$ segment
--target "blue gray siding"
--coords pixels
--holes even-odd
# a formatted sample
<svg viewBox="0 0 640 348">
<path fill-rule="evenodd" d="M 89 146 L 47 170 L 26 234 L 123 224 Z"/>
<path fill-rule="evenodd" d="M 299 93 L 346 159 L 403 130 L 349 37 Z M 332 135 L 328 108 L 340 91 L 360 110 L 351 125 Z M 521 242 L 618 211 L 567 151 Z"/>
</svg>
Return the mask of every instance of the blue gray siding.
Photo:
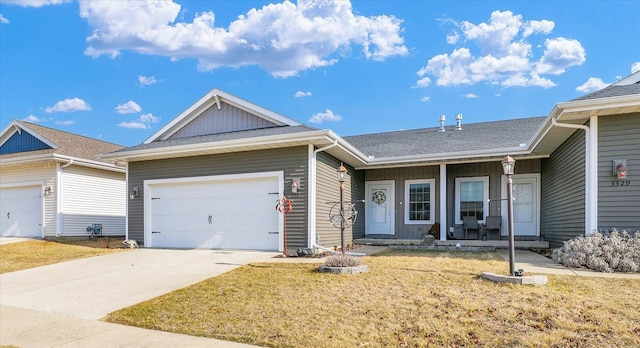
<svg viewBox="0 0 640 348">
<path fill-rule="evenodd" d="M 222 133 L 245 130 L 273 127 L 278 125 L 243 110 L 222 102 L 220 110 L 215 104 L 206 110 L 201 114 L 170 137 L 171 138 L 178 138 Z"/>
<path fill-rule="evenodd" d="M 616 228 L 620 230 L 627 229 L 635 231 L 640 231 L 640 114 L 634 114 L 599 117 L 598 134 L 598 228 L 603 229 Z M 627 180 L 619 181 L 613 174 L 613 161 L 621 159 L 627 159 L 628 175 Z"/>
<path fill-rule="evenodd" d="M 339 185 L 336 174 L 338 168 L 341 162 L 325 152 L 319 152 L 316 158 L 316 171 L 317 175 L 316 184 L 316 232 L 319 237 L 319 244 L 326 247 L 340 246 L 340 229 L 331 225 L 329 221 L 329 213 L 333 203 L 327 202 L 339 202 Z M 363 200 L 365 195 L 364 186 L 364 171 L 357 171 L 353 168 L 345 164 L 348 172 L 347 179 L 345 185 L 344 197 L 345 201 L 350 201 Z M 345 229 L 345 241 L 348 243 L 355 239 L 364 237 L 364 203 L 357 203 L 356 208 L 359 213 L 356 222 L 353 227 Z"/>
<path fill-rule="evenodd" d="M 291 195 L 291 178 L 300 178 L 300 188 L 297 195 L 293 196 L 293 211 L 287 214 L 286 218 L 287 238 L 287 247 L 291 250 L 307 246 L 308 179 L 308 149 L 305 145 L 300 147 L 231 153 L 214 155 L 184 157 L 171 159 L 134 162 L 129 163 L 129 188 L 139 187 L 139 197 L 129 201 L 128 213 L 129 225 L 129 238 L 135 239 L 140 243 L 144 243 L 144 191 L 143 180 L 189 177 L 221 175 L 276 171 L 284 171 L 284 187 L 285 195 Z M 250 207 L 247 207 L 248 216 L 250 216 Z"/>
<path fill-rule="evenodd" d="M 585 227 L 585 134 L 583 130 L 577 130 L 548 158 L 542 160 L 541 185 L 541 234 L 545 240 L 549 241 L 550 247 L 561 247 L 565 241 L 580 235 L 584 235 Z"/>
<path fill-rule="evenodd" d="M 25 131 L 20 132 L 16 132 L 4 143 L 0 147 L 0 155 L 15 153 L 38 150 L 49 149 L 50 147 L 46 144 L 37 138 Z"/>
</svg>

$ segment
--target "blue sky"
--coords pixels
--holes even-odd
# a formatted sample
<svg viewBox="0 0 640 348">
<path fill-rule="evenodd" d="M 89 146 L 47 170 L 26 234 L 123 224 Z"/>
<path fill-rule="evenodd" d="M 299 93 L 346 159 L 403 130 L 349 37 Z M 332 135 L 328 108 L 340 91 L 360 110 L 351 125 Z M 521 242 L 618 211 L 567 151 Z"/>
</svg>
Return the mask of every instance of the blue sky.
<svg viewBox="0 0 640 348">
<path fill-rule="evenodd" d="M 128 146 L 139 144 L 214 87 L 314 127 L 329 128 L 341 135 L 349 135 L 438 126 L 438 116 L 445 113 L 448 125 L 455 124 L 455 114 L 463 113 L 463 124 L 523 117 L 547 115 L 556 103 L 567 101 L 601 88 L 640 69 L 640 0 L 610 1 L 304 1 L 131 1 L 0 0 L 0 128 L 15 118 Z"/>
</svg>

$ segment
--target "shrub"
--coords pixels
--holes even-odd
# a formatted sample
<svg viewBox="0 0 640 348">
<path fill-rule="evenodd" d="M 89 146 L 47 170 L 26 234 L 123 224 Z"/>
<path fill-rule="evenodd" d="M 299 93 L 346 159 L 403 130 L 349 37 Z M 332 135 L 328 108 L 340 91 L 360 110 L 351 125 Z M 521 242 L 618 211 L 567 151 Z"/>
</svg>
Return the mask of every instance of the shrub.
<svg viewBox="0 0 640 348">
<path fill-rule="evenodd" d="M 618 232 L 615 228 L 610 231 L 598 231 L 586 237 L 581 236 L 565 242 L 563 247 L 553 250 L 551 257 L 555 261 L 565 266 L 574 268 L 583 267 L 602 272 L 640 272 L 640 232 L 631 233 L 626 231 Z"/>
<path fill-rule="evenodd" d="M 325 262 L 325 266 L 330 267 L 354 267 L 360 265 L 360 259 L 354 256 L 345 254 L 346 255 L 340 254 L 335 254 L 328 257 Z"/>
</svg>

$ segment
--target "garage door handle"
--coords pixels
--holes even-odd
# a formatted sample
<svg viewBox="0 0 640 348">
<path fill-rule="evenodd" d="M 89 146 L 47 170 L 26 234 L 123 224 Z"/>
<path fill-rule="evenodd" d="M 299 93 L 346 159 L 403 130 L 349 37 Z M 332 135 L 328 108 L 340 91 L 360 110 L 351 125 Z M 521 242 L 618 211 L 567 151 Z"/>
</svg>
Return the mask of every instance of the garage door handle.
<svg viewBox="0 0 640 348">
<path fill-rule="evenodd" d="M 10 214 L 8 211 L 7 215 L 7 219 L 10 219 Z"/>
<path fill-rule="evenodd" d="M 152 234 L 161 233 L 160 231 L 152 231 Z"/>
<path fill-rule="evenodd" d="M 209 224 L 212 224 L 212 215 L 210 215 L 209 214 L 208 219 Z"/>
<path fill-rule="evenodd" d="M 268 234 L 279 234 L 279 232 L 268 232 Z"/>
</svg>

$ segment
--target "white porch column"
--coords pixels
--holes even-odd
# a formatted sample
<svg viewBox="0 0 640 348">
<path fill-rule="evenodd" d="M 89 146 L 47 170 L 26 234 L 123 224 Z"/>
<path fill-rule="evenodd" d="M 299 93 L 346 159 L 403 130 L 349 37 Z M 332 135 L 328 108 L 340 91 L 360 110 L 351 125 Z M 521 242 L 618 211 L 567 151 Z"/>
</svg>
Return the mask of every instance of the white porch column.
<svg viewBox="0 0 640 348">
<path fill-rule="evenodd" d="M 447 179 L 446 164 L 442 163 L 444 164 L 440 164 L 440 177 L 439 186 L 440 190 L 439 201 L 439 208 L 440 230 L 440 240 L 443 241 L 447 240 L 447 184 Z"/>
<path fill-rule="evenodd" d="M 590 129 L 586 136 L 585 186 L 585 235 L 588 235 L 594 232 L 598 227 L 598 116 L 591 116 L 589 124 Z"/>
</svg>

